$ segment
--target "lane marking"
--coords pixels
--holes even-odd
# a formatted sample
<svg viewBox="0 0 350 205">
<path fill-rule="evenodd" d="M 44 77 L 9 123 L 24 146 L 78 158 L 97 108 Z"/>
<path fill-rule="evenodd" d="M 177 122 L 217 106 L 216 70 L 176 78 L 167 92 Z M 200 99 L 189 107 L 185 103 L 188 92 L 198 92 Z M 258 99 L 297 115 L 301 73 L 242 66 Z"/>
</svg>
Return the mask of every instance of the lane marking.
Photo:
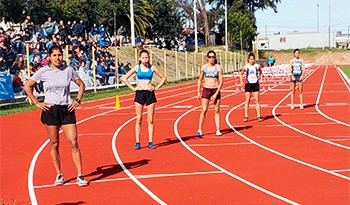
<svg viewBox="0 0 350 205">
<path fill-rule="evenodd" d="M 302 136 L 255 136 L 258 138 L 299 138 Z"/>
<path fill-rule="evenodd" d="M 325 103 L 326 106 L 346 106 L 350 103 Z"/>
<path fill-rule="evenodd" d="M 331 122 L 327 122 L 325 123 L 290 123 L 287 125 L 294 126 L 312 126 L 327 125 L 334 125 L 338 123 Z M 286 125 L 281 124 L 279 125 L 265 125 L 268 127 L 282 127 L 280 126 L 284 127 Z"/>
<path fill-rule="evenodd" d="M 223 172 L 219 171 L 204 171 L 200 172 L 187 172 L 179 173 L 161 174 L 157 174 L 139 175 L 135 175 L 136 178 L 139 179 L 160 178 L 165 177 L 170 177 L 187 176 L 204 175 L 219 174 L 223 174 Z M 119 178 L 109 179 L 99 180 L 89 181 L 89 184 L 96 183 L 112 182 L 119 181 L 126 181 L 131 180 L 130 177 L 121 177 Z M 55 185 L 51 184 L 49 185 L 41 185 L 35 186 L 33 187 L 37 189 L 42 188 L 55 187 Z M 65 183 L 64 186 L 68 186 L 72 185 L 77 186 L 77 184 L 72 182 L 68 183 Z"/>
<path fill-rule="evenodd" d="M 350 172 L 350 169 L 344 169 L 342 170 L 331 170 L 334 172 Z"/>
<path fill-rule="evenodd" d="M 323 78 L 321 84 L 317 98 L 316 102 L 316 106 L 315 106 L 317 111 L 323 116 L 328 119 L 337 123 L 341 124 L 345 126 L 350 127 L 350 124 L 340 121 L 329 116 L 325 114 L 319 109 L 318 105 L 320 101 L 321 95 L 325 81 L 326 75 L 327 75 L 328 67 L 327 65 L 325 72 L 324 70 L 324 73 Z"/>
<path fill-rule="evenodd" d="M 199 105 L 197 108 L 194 108 L 186 112 L 177 119 L 174 125 L 174 131 L 176 136 L 180 141 L 183 146 L 192 153 L 200 159 L 212 166 L 223 172 L 228 175 L 242 182 L 243 183 L 248 185 L 258 190 L 276 198 L 288 203 L 293 204 L 298 204 L 298 203 L 286 198 L 276 194 L 263 188 L 232 173 L 223 168 L 209 160 L 199 154 L 183 141 L 178 131 L 178 125 L 180 120 L 186 115 L 196 109 L 200 107 Z"/>
<path fill-rule="evenodd" d="M 243 143 L 245 142 L 241 143 L 224 143 L 208 144 L 190 144 L 187 146 L 194 147 L 205 147 L 220 146 L 230 146 L 245 145 L 251 145 L 252 143 L 247 142 Z"/>
</svg>

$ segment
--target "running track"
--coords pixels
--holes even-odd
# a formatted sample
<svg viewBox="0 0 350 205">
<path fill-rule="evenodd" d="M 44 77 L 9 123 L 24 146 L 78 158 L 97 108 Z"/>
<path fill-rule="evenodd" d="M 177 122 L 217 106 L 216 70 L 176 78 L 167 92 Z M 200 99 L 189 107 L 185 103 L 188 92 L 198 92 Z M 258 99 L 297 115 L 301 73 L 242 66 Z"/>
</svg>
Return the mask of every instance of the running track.
<svg viewBox="0 0 350 205">
<path fill-rule="evenodd" d="M 163 88 L 157 91 L 157 102 L 155 118 L 155 137 L 156 151 L 146 148 L 148 138 L 146 116 L 144 118 L 141 140 L 142 150 L 133 151 L 134 137 L 134 117 L 133 94 L 120 96 L 122 109 L 114 109 L 114 98 L 86 102 L 77 110 L 79 141 L 83 157 L 83 167 L 86 178 L 91 184 L 87 187 L 78 187 L 75 183 L 76 174 L 67 142 L 62 133 L 60 146 L 62 167 L 66 182 L 64 186 L 51 186 L 56 175 L 50 157 L 46 131 L 40 120 L 40 110 L 1 117 L 1 168 L 0 172 L 1 198 L 6 202 L 14 201 L 20 204 L 192 204 L 350 204 L 350 127 L 349 123 L 350 85 L 340 74 L 335 66 L 311 67 L 304 88 L 305 109 L 289 110 L 290 99 L 288 93 L 289 83 L 284 79 L 279 79 L 280 83 L 274 84 L 270 82 L 270 89 L 261 93 L 262 116 L 265 120 L 259 123 L 255 120 L 255 107 L 250 107 L 250 122 L 243 123 L 243 93 L 236 89 L 237 78 L 225 78 L 222 95 L 221 120 L 223 136 L 216 138 L 212 109 L 209 108 L 203 131 L 204 137 L 196 137 L 200 101 L 195 100 L 196 90 L 196 83 Z"/>
</svg>

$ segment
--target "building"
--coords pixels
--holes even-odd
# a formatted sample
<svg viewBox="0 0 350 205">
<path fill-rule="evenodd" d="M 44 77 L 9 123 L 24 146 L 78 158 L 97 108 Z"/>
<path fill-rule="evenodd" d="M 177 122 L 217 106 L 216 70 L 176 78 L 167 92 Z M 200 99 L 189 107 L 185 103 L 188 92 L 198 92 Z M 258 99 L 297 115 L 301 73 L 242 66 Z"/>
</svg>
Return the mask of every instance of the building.
<svg viewBox="0 0 350 205">
<path fill-rule="evenodd" d="M 294 32 L 285 34 L 278 33 L 270 35 L 265 35 L 259 34 L 257 37 L 257 42 L 257 46 L 259 50 L 276 50 L 301 48 L 336 48 L 334 47 L 342 48 L 346 48 L 345 44 L 349 45 L 349 35 L 344 35 L 339 32 L 329 35 L 328 32 L 323 33 L 319 32 Z"/>
</svg>

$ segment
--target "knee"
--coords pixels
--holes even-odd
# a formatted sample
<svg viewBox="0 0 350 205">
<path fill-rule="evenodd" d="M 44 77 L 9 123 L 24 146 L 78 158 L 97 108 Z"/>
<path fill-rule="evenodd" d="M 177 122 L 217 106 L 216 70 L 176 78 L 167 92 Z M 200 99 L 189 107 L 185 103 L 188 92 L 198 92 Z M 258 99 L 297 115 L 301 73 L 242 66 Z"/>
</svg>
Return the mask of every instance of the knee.
<svg viewBox="0 0 350 205">
<path fill-rule="evenodd" d="M 140 115 L 141 116 L 137 116 L 136 119 L 136 124 L 141 124 L 142 120 L 142 116 Z"/>
<path fill-rule="evenodd" d="M 214 114 L 219 114 L 220 110 L 219 107 L 215 107 L 214 110 Z"/>
<path fill-rule="evenodd" d="M 154 123 L 154 119 L 153 118 L 149 118 L 147 119 L 148 123 L 149 124 L 153 125 Z"/>
<path fill-rule="evenodd" d="M 207 113 L 207 109 L 206 108 L 202 108 L 201 113 L 202 111 L 203 116 L 204 115 Z"/>
<path fill-rule="evenodd" d="M 52 149 L 58 150 L 59 146 L 59 141 L 54 141 L 50 143 L 52 144 L 51 145 Z"/>
<path fill-rule="evenodd" d="M 78 149 L 78 141 L 76 140 L 71 140 L 69 143 L 71 148 L 74 149 Z"/>
</svg>

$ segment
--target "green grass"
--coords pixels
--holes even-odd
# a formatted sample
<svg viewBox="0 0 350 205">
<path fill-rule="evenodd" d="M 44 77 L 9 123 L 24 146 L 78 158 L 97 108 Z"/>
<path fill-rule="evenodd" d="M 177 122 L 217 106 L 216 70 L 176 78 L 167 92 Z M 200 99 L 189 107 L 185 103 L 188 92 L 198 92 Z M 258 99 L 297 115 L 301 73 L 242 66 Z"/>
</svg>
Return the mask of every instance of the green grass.
<svg viewBox="0 0 350 205">
<path fill-rule="evenodd" d="M 348 66 L 340 66 L 341 70 L 348 76 L 349 79 L 350 77 L 350 65 L 346 65 Z"/>
<path fill-rule="evenodd" d="M 113 97 L 117 95 L 122 95 L 131 93 L 134 92 L 126 87 L 122 87 L 118 89 L 111 88 L 107 90 L 99 90 L 96 94 L 92 91 L 86 91 L 82 100 L 82 103 L 93 100 L 106 98 Z M 39 109 L 35 105 L 31 105 L 27 102 L 20 102 L 22 103 L 11 104 L 4 106 L 3 105 L 0 109 L 0 116 L 8 115 L 23 112 L 35 110 Z M 170 82 L 166 83 L 163 87 L 171 86 L 196 81 L 192 79 L 193 80 L 184 80 L 176 82 Z M 75 96 L 73 93 L 72 97 L 74 100 Z M 40 101 L 44 100 L 40 97 Z"/>
</svg>

